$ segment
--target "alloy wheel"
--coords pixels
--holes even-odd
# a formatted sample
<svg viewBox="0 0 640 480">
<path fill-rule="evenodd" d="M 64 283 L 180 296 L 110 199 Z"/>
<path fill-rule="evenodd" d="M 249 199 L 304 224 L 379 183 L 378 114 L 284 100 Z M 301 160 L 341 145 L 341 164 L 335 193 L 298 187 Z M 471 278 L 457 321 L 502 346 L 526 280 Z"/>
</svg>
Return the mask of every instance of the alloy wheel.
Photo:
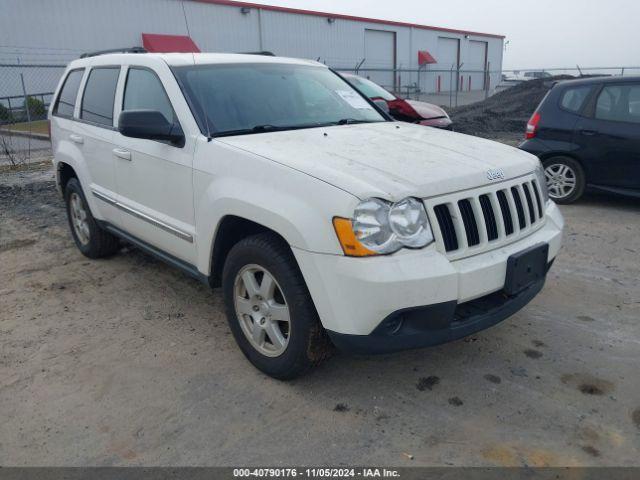
<svg viewBox="0 0 640 480">
<path fill-rule="evenodd" d="M 549 196 L 553 199 L 563 199 L 568 197 L 573 193 L 576 188 L 577 182 L 576 172 L 566 164 L 559 163 L 557 164 L 552 164 L 545 167 L 545 175 L 549 193 Z"/>
<path fill-rule="evenodd" d="M 282 355 L 286 349 L 290 338 L 290 311 L 281 289 L 273 275 L 264 268 L 255 264 L 251 264 L 242 268 L 236 276 L 234 284 L 234 303 L 236 315 L 243 332 L 253 347 L 262 354 L 269 357 L 276 357 Z"/>
<path fill-rule="evenodd" d="M 83 245 L 88 245 L 90 238 L 90 231 L 87 219 L 87 213 L 84 207 L 81 197 L 74 191 L 70 196 L 70 209 L 72 224 L 76 235 L 79 241 Z"/>
</svg>

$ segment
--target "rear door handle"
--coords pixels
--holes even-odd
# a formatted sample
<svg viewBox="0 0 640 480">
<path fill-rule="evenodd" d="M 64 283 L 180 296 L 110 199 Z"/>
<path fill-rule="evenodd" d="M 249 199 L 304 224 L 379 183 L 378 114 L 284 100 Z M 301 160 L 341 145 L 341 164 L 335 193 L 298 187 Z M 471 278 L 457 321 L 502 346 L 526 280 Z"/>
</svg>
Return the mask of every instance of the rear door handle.
<svg viewBox="0 0 640 480">
<path fill-rule="evenodd" d="M 124 160 L 131 161 L 131 152 L 125 149 L 117 148 L 113 149 L 113 151 L 115 156 Z"/>
<path fill-rule="evenodd" d="M 581 130 L 581 134 L 582 134 L 586 136 L 594 136 L 598 134 L 598 132 L 593 130 Z"/>
<path fill-rule="evenodd" d="M 77 144 L 83 144 L 84 140 L 82 136 L 75 134 L 70 134 L 69 137 L 69 139 L 73 142 Z"/>
</svg>

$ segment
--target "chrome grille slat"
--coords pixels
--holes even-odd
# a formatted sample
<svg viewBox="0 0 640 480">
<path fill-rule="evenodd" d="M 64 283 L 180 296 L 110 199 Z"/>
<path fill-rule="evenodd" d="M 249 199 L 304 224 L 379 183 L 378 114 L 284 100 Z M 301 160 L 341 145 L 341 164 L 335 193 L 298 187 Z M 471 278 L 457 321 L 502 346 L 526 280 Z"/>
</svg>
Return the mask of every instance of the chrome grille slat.
<svg viewBox="0 0 640 480">
<path fill-rule="evenodd" d="M 532 224 L 536 222 L 536 217 L 537 213 L 534 204 L 533 196 L 531 190 L 530 184 L 528 183 L 523 184 L 523 188 L 529 212 L 530 219 Z"/>
<path fill-rule="evenodd" d="M 498 239 L 498 232 L 497 223 L 491 202 L 489 196 L 486 194 L 479 196 L 480 203 L 482 208 L 484 221 L 486 226 L 487 230 L 488 239 L 490 242 Z"/>
<path fill-rule="evenodd" d="M 498 239 L 505 239 L 506 235 L 504 220 L 502 210 L 501 210 L 497 196 L 497 192 L 490 192 L 489 196 L 496 219 L 498 231 Z"/>
<path fill-rule="evenodd" d="M 453 209 L 452 217 L 453 223 L 458 241 L 460 249 L 464 249 L 468 248 L 467 236 L 465 232 L 464 224 L 462 220 L 462 216 L 461 212 L 457 203 L 448 204 L 449 210 Z"/>
<path fill-rule="evenodd" d="M 544 207 L 541 201 L 542 197 L 537 184 L 533 178 L 521 178 L 494 185 L 483 187 L 473 191 L 460 192 L 425 201 L 429 214 L 432 218 L 437 247 L 453 259 L 475 254 L 510 243 L 528 235 L 544 224 Z"/>
<path fill-rule="evenodd" d="M 468 199 L 463 199 L 457 202 L 460 211 L 462 215 L 463 224 L 466 232 L 467 242 L 469 246 L 475 246 L 481 243 L 480 231 L 479 231 L 477 219 L 470 200 Z"/>
<path fill-rule="evenodd" d="M 500 206 L 504 223 L 505 235 L 508 236 L 513 234 L 515 230 L 512 209 L 509 202 L 507 190 L 499 190 L 496 195 L 498 199 Z"/>
<path fill-rule="evenodd" d="M 516 186 L 518 190 L 522 204 L 522 207 L 524 211 L 525 220 L 525 224 L 526 224 L 525 228 L 529 228 L 531 226 L 532 222 L 526 200 L 526 197 L 524 191 L 523 184 L 520 184 Z"/>
<path fill-rule="evenodd" d="M 537 181 L 533 180 L 531 183 L 536 201 L 536 205 L 537 203 L 539 217 L 542 218 L 544 214 L 543 215 L 543 211 L 541 199 L 541 192 L 539 191 L 539 187 Z"/>
<path fill-rule="evenodd" d="M 480 240 L 480 244 L 483 245 L 488 242 L 488 238 L 486 226 L 483 221 L 477 221 L 478 219 L 482 219 L 482 210 L 481 206 L 477 197 L 473 197 L 468 199 L 471 203 L 473 209 L 477 224 L 479 232 Z"/>
</svg>

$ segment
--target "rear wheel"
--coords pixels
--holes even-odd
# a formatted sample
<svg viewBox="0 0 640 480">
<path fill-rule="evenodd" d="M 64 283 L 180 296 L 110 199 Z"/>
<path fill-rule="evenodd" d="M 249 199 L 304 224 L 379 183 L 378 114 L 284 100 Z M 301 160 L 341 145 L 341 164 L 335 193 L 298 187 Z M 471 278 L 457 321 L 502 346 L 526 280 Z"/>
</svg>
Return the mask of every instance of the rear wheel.
<svg viewBox="0 0 640 480">
<path fill-rule="evenodd" d="M 543 165 L 548 189 L 550 198 L 560 204 L 568 204 L 576 201 L 581 197 L 584 192 L 586 182 L 584 171 L 579 163 L 574 159 L 567 157 L 553 157 L 543 161 Z"/>
<path fill-rule="evenodd" d="M 254 366 L 272 377 L 285 380 L 298 376 L 329 357 L 333 351 L 331 343 L 321 325 L 318 315 L 303 278 L 289 247 L 275 234 L 263 233 L 246 238 L 235 245 L 229 253 L 224 266 L 222 282 L 228 321 L 233 334 L 243 353 Z"/>
<path fill-rule="evenodd" d="M 76 178 L 72 178 L 67 183 L 65 187 L 64 193 L 69 223 L 72 235 L 78 249 L 86 256 L 93 259 L 103 257 L 114 254 L 119 248 L 119 240 L 114 236 L 104 230 L 100 227 L 91 213 L 87 202 L 79 182 Z"/>
</svg>

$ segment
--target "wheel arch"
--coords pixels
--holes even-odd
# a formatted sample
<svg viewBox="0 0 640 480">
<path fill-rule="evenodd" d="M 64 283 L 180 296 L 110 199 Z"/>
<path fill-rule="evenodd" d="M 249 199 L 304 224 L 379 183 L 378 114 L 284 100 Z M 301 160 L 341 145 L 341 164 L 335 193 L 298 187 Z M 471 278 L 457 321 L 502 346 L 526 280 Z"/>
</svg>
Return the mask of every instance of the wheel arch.
<svg viewBox="0 0 640 480">
<path fill-rule="evenodd" d="M 587 182 L 589 177 L 589 169 L 585 165 L 582 159 L 577 155 L 571 152 L 559 151 L 550 151 L 552 152 L 547 152 L 539 156 L 540 161 L 543 162 L 552 158 L 557 157 L 566 157 L 571 159 L 577 162 L 580 166 L 585 174 Z"/>
<path fill-rule="evenodd" d="M 74 168 L 70 164 L 60 161 L 62 162 L 58 162 L 56 169 L 56 181 L 61 194 L 64 194 L 64 191 L 69 180 L 73 178 L 80 179 Z"/>
<path fill-rule="evenodd" d="M 271 233 L 279 238 L 289 249 L 290 245 L 283 235 L 273 229 L 255 221 L 236 215 L 229 214 L 222 217 L 216 229 L 215 235 L 210 256 L 209 273 L 209 283 L 211 287 L 217 287 L 221 286 L 222 273 L 225 261 L 228 254 L 235 244 L 247 237 L 261 233 Z"/>
</svg>

